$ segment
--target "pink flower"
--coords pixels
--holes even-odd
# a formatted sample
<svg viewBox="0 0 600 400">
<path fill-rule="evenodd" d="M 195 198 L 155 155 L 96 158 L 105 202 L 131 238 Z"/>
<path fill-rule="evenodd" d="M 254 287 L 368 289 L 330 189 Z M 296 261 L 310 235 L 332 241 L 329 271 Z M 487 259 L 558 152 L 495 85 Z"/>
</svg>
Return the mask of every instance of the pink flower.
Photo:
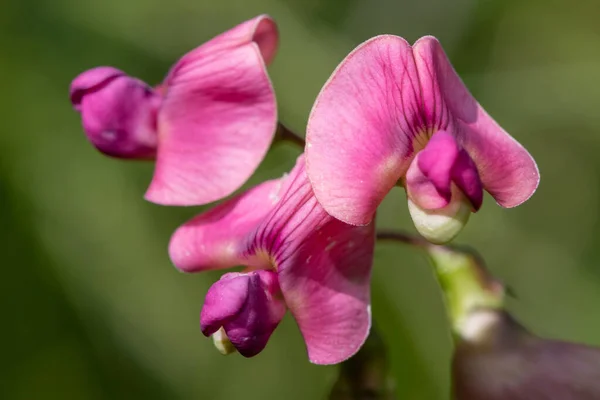
<svg viewBox="0 0 600 400">
<path fill-rule="evenodd" d="M 304 160 L 302 155 L 288 176 L 281 179 L 268 181 L 203 213 L 182 226 L 174 233 L 170 245 L 170 256 L 176 266 L 187 273 L 245 265 L 245 272 L 225 274 L 209 291 L 201 314 L 201 327 L 204 335 L 216 335 L 216 340 L 222 342 L 224 333 L 243 356 L 253 356 L 263 349 L 287 308 L 296 320 L 305 341 L 311 363 L 328 364 L 341 362 L 356 353 L 366 338 L 370 327 L 370 275 L 375 238 L 373 224 L 362 226 L 351 226 L 332 217 L 324 211 L 315 198 L 305 173 Z"/>
<path fill-rule="evenodd" d="M 535 191 L 539 182 L 539 173 L 535 162 L 528 152 L 493 120 L 470 94 L 452 67 L 437 39 L 429 36 L 421 38 L 412 47 L 401 37 L 385 35 L 373 38 L 362 44 L 346 57 L 332 75 L 317 98 L 308 122 L 306 155 L 308 175 L 318 200 L 330 215 L 351 224 L 361 225 L 369 222 L 386 194 L 399 182 L 406 188 L 411 214 L 419 231 L 429 239 L 438 242 L 450 240 L 463 226 L 471 211 L 476 212 L 482 204 L 484 188 L 502 207 L 514 207 L 526 201 Z"/>
<path fill-rule="evenodd" d="M 70 96 L 75 109 L 81 113 L 84 129 L 90 141 L 104 154 L 122 158 L 157 159 L 154 176 L 145 196 L 149 201 L 169 205 L 194 205 L 205 204 L 225 197 L 240 187 L 253 173 L 267 152 L 276 130 L 277 114 L 274 92 L 265 67 L 274 57 L 278 40 L 276 24 L 270 17 L 263 15 L 243 23 L 218 36 L 183 56 L 170 70 L 163 83 L 154 89 L 144 83 L 112 67 L 98 67 L 84 72 L 74 79 L 70 88 Z"/>
</svg>

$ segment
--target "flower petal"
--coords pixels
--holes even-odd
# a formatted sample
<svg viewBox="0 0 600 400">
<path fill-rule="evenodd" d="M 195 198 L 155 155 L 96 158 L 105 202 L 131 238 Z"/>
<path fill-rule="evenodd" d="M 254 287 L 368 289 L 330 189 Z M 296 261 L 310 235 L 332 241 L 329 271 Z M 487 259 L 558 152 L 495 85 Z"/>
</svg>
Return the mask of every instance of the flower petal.
<svg viewBox="0 0 600 400">
<path fill-rule="evenodd" d="M 439 131 L 433 135 L 431 139 L 423 150 L 419 152 L 411 164 L 406 176 L 406 187 L 409 198 L 422 209 L 438 209 L 444 207 L 450 202 L 452 193 L 451 187 L 452 179 L 452 169 L 458 155 L 458 148 L 453 138 L 446 131 Z"/>
<path fill-rule="evenodd" d="M 208 42 L 185 54 L 169 72 L 165 80 L 167 84 L 179 73 L 179 69 L 207 58 L 214 58 L 220 56 L 224 52 L 233 49 L 249 45 L 256 45 L 264 62 L 268 64 L 272 61 L 275 56 L 279 39 L 277 26 L 274 20 L 267 15 L 263 14 L 252 19 L 244 22 L 221 34 L 215 37 Z"/>
<path fill-rule="evenodd" d="M 239 313 L 246 303 L 248 295 L 250 278 L 249 274 L 241 273 L 227 273 L 222 276 L 221 279 L 212 285 L 207 293 L 200 317 L 202 331 L 205 336 L 209 336 L 213 334 L 223 326 L 223 324 Z"/>
<path fill-rule="evenodd" d="M 277 32 L 273 21 L 264 15 L 245 23 L 215 38 L 184 56 L 172 69 L 165 81 L 166 92 L 164 102 L 159 114 L 158 128 L 160 141 L 154 177 L 145 196 L 148 201 L 168 205 L 196 205 L 209 203 L 227 196 L 237 189 L 251 176 L 267 152 L 276 130 L 277 112 L 274 92 L 267 73 L 263 55 L 269 59 L 273 57 L 277 41 Z"/>
<path fill-rule="evenodd" d="M 468 154 L 463 148 L 459 151 L 452 170 L 452 180 L 460 189 L 470 201 L 475 211 L 479 210 L 483 201 L 483 186 L 481 181 L 475 164 Z"/>
<path fill-rule="evenodd" d="M 283 179 L 265 182 L 233 198 L 194 218 L 177 229 L 170 240 L 169 253 L 172 261 L 176 267 L 185 272 L 196 272 L 211 269 L 227 268 L 241 264 L 244 260 L 244 253 L 247 249 L 247 237 L 257 226 L 279 200 L 279 193 Z"/>
<path fill-rule="evenodd" d="M 225 274 L 218 282 L 213 285 L 207 294 L 201 315 L 201 325 L 203 333 L 207 336 L 214 334 L 222 326 L 234 347 L 245 357 L 252 357 L 264 349 L 271 335 L 285 314 L 286 308 L 280 292 L 276 273 L 272 271 L 261 270 L 248 273 L 233 273 Z"/>
<path fill-rule="evenodd" d="M 419 168 L 423 173 L 434 185 L 443 197 L 450 198 L 451 192 L 451 174 L 452 168 L 458 156 L 458 147 L 453 137 L 444 131 L 437 131 L 432 137 L 424 149 L 419 154 L 420 156 L 418 162 Z"/>
<path fill-rule="evenodd" d="M 334 72 L 317 97 L 308 121 L 306 154 L 308 175 L 318 200 L 329 214 L 345 222 L 356 225 L 366 225 L 373 218 L 376 208 L 406 170 L 413 151 L 413 141 L 417 140 L 424 126 L 419 113 L 420 95 L 419 81 L 411 49 L 405 40 L 397 36 L 386 35 L 373 38 L 359 46 L 344 59 Z"/>
<path fill-rule="evenodd" d="M 280 263 L 279 270 L 280 284 L 287 304 L 298 324 L 307 346 L 310 361 L 317 364 L 333 364 L 341 362 L 355 354 L 360 348 L 368 335 L 371 321 L 370 304 L 370 277 L 374 245 L 374 224 L 356 227 L 348 225 L 331 217 L 328 222 L 316 228 L 313 234 L 303 240 L 292 256 Z"/>
<path fill-rule="evenodd" d="M 73 80 L 70 89 L 70 97 L 75 109 L 81 113 L 83 126 L 88 138 L 98 150 L 110 156 L 122 158 L 154 158 L 157 144 L 156 119 L 156 112 L 161 100 L 159 95 L 142 81 L 127 76 L 122 72 L 111 67 L 97 67 L 81 74 Z"/>
<path fill-rule="evenodd" d="M 117 77 L 125 76 L 125 73 L 115 68 L 106 66 L 101 66 L 85 71 L 76 77 L 71 83 L 69 93 L 70 91 L 70 99 L 76 111 L 81 111 L 81 103 L 83 96 L 91 92 L 94 92 L 105 86 Z"/>
<path fill-rule="evenodd" d="M 451 195 L 444 195 L 440 193 L 434 184 L 423 172 L 419 167 L 419 160 L 422 153 L 418 153 L 411 164 L 406 174 L 405 185 L 408 198 L 414 203 L 418 205 L 420 209 L 427 210 L 435 210 L 445 207 L 450 201 Z"/>
<path fill-rule="evenodd" d="M 535 162 L 527 150 L 497 124 L 475 100 L 454 70 L 437 39 L 427 36 L 417 41 L 413 47 L 415 59 L 423 91 L 423 107 L 426 118 L 437 126 L 449 129 L 456 137 L 461 148 L 465 148 L 475 163 L 484 187 L 502 207 L 514 207 L 526 201 L 535 191 L 539 183 L 539 172 Z"/>
<path fill-rule="evenodd" d="M 373 222 L 366 226 L 352 226 L 336 219 L 327 214 L 314 197 L 306 174 L 302 155 L 282 188 L 281 200 L 257 230 L 255 240 L 257 250 L 266 251 L 273 260 L 279 274 L 279 284 L 288 307 L 294 316 L 304 337 L 311 362 L 319 364 L 331 364 L 341 362 L 356 353 L 368 335 L 370 324 L 370 275 L 375 238 Z"/>
<path fill-rule="evenodd" d="M 286 311 L 286 305 L 281 295 L 276 273 L 272 271 L 261 270 L 250 273 L 249 290 L 247 302 L 237 317 L 223 325 L 231 343 L 235 346 L 239 353 L 246 357 L 252 357 L 264 349 L 271 335 L 282 319 Z"/>
<path fill-rule="evenodd" d="M 451 200 L 453 183 L 457 185 L 473 205 L 474 210 L 478 210 L 483 200 L 483 190 L 476 167 L 466 152 L 459 148 L 455 140 L 448 132 L 438 131 L 432 137 L 424 149 L 417 154 L 406 174 L 406 187 L 409 198 L 423 210 L 434 210 L 446 207 Z"/>
</svg>

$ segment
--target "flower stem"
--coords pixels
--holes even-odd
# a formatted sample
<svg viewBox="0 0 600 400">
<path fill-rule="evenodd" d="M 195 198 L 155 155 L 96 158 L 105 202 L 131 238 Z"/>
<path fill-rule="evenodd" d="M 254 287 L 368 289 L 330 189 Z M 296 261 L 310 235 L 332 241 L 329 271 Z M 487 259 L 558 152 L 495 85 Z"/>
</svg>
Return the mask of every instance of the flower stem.
<svg viewBox="0 0 600 400">
<path fill-rule="evenodd" d="M 277 128 L 275 136 L 275 141 L 280 142 L 286 141 L 293 143 L 297 145 L 303 149 L 305 146 L 305 140 L 300 136 L 292 131 L 280 122 L 278 122 Z"/>
<path fill-rule="evenodd" d="M 391 231 L 381 231 L 377 233 L 377 240 L 391 240 L 415 246 L 425 251 L 430 262 L 433 266 L 445 300 L 448 316 L 452 325 L 453 332 L 457 338 L 464 338 L 467 334 L 466 330 L 470 328 L 467 323 L 472 312 L 483 309 L 501 310 L 504 306 L 505 288 L 501 282 L 492 276 L 486 268 L 482 259 L 474 250 L 464 247 L 445 245 L 434 245 L 421 238 L 403 232 Z"/>
<path fill-rule="evenodd" d="M 377 240 L 390 241 L 394 241 L 403 243 L 418 247 L 424 247 L 430 244 L 426 240 L 418 236 L 412 235 L 406 232 L 398 231 L 379 230 L 376 234 Z"/>
</svg>

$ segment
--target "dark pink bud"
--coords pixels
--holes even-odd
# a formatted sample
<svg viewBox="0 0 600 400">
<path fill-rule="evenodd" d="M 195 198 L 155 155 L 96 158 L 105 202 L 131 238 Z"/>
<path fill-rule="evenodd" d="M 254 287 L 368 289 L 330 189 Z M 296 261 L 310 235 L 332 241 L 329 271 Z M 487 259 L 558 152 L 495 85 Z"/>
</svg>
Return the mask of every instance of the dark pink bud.
<svg viewBox="0 0 600 400">
<path fill-rule="evenodd" d="M 156 118 L 156 112 L 161 100 L 159 95 L 151 88 L 140 80 L 128 76 L 113 67 L 99 67 L 87 71 L 79 75 L 72 83 L 70 89 L 70 97 L 75 109 L 81 113 L 83 126 L 88 138 L 98 150 L 110 156 L 124 158 L 153 158 L 156 153 L 157 141 Z"/>
<path fill-rule="evenodd" d="M 276 273 L 272 271 L 262 270 L 246 273 L 227 273 L 209 289 L 201 315 L 201 330 L 207 336 L 213 335 L 222 327 L 233 345 L 239 353 L 246 357 L 252 357 L 264 349 L 271 335 L 285 314 L 286 307 L 280 292 Z"/>
</svg>

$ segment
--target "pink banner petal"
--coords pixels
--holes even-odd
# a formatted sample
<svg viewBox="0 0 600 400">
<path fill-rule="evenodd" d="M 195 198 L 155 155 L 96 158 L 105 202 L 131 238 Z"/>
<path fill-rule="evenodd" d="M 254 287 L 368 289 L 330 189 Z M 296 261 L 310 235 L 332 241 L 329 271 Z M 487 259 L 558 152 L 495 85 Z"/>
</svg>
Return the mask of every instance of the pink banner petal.
<svg viewBox="0 0 600 400">
<path fill-rule="evenodd" d="M 154 177 L 145 197 L 152 202 L 168 205 L 192 205 L 205 204 L 227 196 L 240 187 L 254 172 L 268 150 L 276 129 L 277 113 L 274 91 L 267 73 L 263 54 L 269 59 L 273 57 L 277 41 L 277 32 L 273 21 L 267 17 L 261 16 L 219 36 L 186 55 L 172 69 L 165 81 L 166 89 L 165 98 L 158 117 L 159 146 Z"/>
<path fill-rule="evenodd" d="M 308 175 L 318 200 L 329 214 L 345 222 L 356 225 L 368 224 L 384 197 L 406 171 L 413 151 L 414 141 L 424 126 L 419 113 L 421 101 L 419 82 L 410 45 L 403 39 L 397 36 L 385 35 L 376 37 L 362 44 L 346 57 L 330 77 L 317 98 L 308 121 L 306 154 Z"/>
<path fill-rule="evenodd" d="M 272 61 L 276 54 L 279 39 L 277 26 L 274 20 L 267 15 L 261 15 L 250 20 L 246 21 L 215 37 L 209 41 L 184 55 L 171 69 L 164 81 L 168 85 L 180 73 L 179 70 L 187 66 L 192 65 L 203 60 L 216 58 L 223 56 L 223 52 L 246 46 L 255 46 L 257 47 L 261 57 L 267 65 Z"/>
</svg>

